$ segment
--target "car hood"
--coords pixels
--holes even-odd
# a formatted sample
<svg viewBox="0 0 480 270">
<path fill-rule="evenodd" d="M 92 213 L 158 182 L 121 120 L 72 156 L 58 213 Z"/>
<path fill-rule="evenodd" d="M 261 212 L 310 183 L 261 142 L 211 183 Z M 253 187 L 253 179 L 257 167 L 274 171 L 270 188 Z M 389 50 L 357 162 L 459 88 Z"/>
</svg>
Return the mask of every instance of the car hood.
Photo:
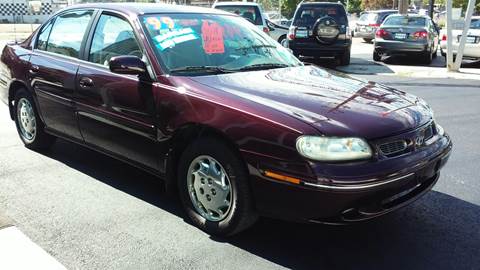
<svg viewBox="0 0 480 270">
<path fill-rule="evenodd" d="M 359 136 L 370 139 L 383 137 L 400 133 L 427 123 L 432 117 L 432 112 L 424 101 L 410 94 L 379 84 L 350 77 L 341 73 L 330 71 L 314 66 L 301 66 L 296 67 L 208 76 L 190 77 L 195 81 L 204 85 L 224 91 L 252 102 L 258 103 L 306 122 L 314 126 L 323 134 L 331 136 Z"/>
</svg>

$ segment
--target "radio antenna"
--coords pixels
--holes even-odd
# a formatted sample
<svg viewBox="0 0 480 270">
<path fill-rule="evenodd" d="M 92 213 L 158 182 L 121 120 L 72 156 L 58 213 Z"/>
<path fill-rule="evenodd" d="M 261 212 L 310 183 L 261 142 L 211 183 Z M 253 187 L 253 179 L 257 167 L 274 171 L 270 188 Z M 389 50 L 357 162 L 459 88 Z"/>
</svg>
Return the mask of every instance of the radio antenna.
<svg viewBox="0 0 480 270">
<path fill-rule="evenodd" d="M 14 35 L 14 40 L 15 44 L 17 44 L 17 40 L 16 25 L 16 15 L 15 2 L 16 1 L 12 0 L 12 11 L 13 11 L 12 15 L 13 19 Z"/>
</svg>

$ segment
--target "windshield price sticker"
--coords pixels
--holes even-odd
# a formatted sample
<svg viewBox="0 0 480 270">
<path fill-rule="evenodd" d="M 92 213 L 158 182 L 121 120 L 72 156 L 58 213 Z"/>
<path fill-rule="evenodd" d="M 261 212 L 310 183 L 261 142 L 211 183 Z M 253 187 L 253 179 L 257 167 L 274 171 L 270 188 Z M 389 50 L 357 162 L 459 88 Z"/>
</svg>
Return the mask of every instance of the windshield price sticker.
<svg viewBox="0 0 480 270">
<path fill-rule="evenodd" d="M 188 41 L 197 39 L 198 37 L 192 28 L 184 28 L 182 29 L 174 30 L 167 32 L 164 33 L 153 38 L 156 43 L 157 47 L 163 51 L 164 50 L 168 48 L 174 47 L 177 44 L 182 43 Z"/>
<path fill-rule="evenodd" d="M 146 23 L 151 29 L 156 30 L 167 29 L 171 29 L 175 28 L 175 24 L 173 20 L 169 17 L 159 17 L 161 18 L 153 17 L 150 17 L 146 18 Z"/>
<path fill-rule="evenodd" d="M 202 25 L 202 30 L 203 48 L 206 54 L 222 54 L 225 52 L 224 45 L 224 40 L 223 36 L 224 32 L 223 28 L 216 22 L 209 23 L 208 21 L 204 21 Z"/>
</svg>

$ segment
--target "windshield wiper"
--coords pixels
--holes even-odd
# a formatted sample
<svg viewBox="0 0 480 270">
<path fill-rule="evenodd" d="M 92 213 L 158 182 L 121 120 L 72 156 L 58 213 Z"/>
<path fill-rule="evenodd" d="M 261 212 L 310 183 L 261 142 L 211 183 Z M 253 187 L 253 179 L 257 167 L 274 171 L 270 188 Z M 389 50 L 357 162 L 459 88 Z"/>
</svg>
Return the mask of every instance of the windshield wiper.
<svg viewBox="0 0 480 270">
<path fill-rule="evenodd" d="M 255 64 L 246 66 L 238 69 L 240 71 L 258 70 L 267 69 L 280 68 L 289 67 L 290 65 L 278 63 L 264 63 L 262 64 Z"/>
<path fill-rule="evenodd" d="M 227 69 L 217 66 L 184 66 L 186 67 L 182 67 L 169 70 L 172 73 L 192 72 L 204 72 L 208 73 L 219 74 L 235 72 L 234 70 Z"/>
</svg>

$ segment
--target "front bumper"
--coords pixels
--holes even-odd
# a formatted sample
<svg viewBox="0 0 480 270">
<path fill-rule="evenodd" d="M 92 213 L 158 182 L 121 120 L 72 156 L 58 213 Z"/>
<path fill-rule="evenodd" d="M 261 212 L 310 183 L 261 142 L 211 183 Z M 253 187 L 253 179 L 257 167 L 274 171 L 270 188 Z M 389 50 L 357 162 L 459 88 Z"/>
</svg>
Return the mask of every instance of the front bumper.
<svg viewBox="0 0 480 270">
<path fill-rule="evenodd" d="M 371 182 L 361 182 L 354 184 L 345 184 L 341 185 L 308 183 L 304 182 L 300 185 L 290 184 L 273 180 L 262 175 L 261 170 L 250 168 L 252 176 L 252 187 L 255 197 L 257 209 L 261 215 L 288 220 L 334 224 L 342 224 L 366 220 L 377 217 L 409 204 L 420 197 L 432 188 L 438 179 L 440 170 L 446 163 L 450 155 L 452 144 L 448 138 L 448 143 L 433 156 L 421 162 L 421 166 L 414 166 L 407 170 L 403 170 L 396 175 L 392 174 L 388 177 Z"/>
<path fill-rule="evenodd" d="M 409 54 L 424 53 L 429 50 L 429 46 L 427 42 L 423 43 L 424 42 L 410 42 L 391 40 L 380 40 L 376 39 L 375 42 L 374 47 L 377 52 L 381 54 L 389 54 L 387 55 L 396 54 Z"/>
</svg>

